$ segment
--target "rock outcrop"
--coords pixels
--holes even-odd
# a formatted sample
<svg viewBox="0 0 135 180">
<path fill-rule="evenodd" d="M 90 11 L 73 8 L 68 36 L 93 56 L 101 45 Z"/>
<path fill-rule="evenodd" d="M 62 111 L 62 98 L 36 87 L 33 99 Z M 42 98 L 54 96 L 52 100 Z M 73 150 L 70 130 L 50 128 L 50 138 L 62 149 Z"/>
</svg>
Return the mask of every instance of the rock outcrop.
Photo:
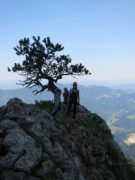
<svg viewBox="0 0 135 180">
<path fill-rule="evenodd" d="M 97 115 L 92 113 L 83 107 L 81 105 L 78 109 L 76 120 L 67 115 L 66 108 L 63 104 L 61 109 L 55 117 L 55 118 L 46 110 L 40 109 L 37 105 L 27 104 L 16 98 L 9 100 L 7 105 L 0 108 L 0 180 L 73 180 L 130 180 L 135 179 L 135 174 L 130 165 L 114 140 L 109 129 L 104 120 L 103 120 Z"/>
</svg>

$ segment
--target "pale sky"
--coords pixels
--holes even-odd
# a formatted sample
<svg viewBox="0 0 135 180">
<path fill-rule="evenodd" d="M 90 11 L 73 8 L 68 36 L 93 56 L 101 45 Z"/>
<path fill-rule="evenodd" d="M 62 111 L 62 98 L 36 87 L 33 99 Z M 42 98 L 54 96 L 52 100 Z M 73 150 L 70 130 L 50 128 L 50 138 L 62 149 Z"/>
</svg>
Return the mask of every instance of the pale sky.
<svg viewBox="0 0 135 180">
<path fill-rule="evenodd" d="M 24 59 L 18 57 L 13 49 L 21 38 L 27 37 L 31 38 L 33 35 L 38 36 L 38 35 L 42 38 L 49 36 L 54 43 L 60 43 L 65 47 L 64 54 L 69 54 L 72 59 L 72 63 L 77 63 L 82 62 L 92 72 L 92 76 L 85 78 L 81 78 L 80 83 L 87 83 L 89 84 L 93 81 L 97 82 L 104 81 L 128 83 L 135 83 L 135 0 L 59 0 L 25 0 L 21 1 L 17 0 L 0 0 L 0 62 L 1 66 L 0 71 L 0 83 L 13 82 L 13 83 L 22 78 L 14 73 L 9 73 L 7 70 L 7 66 L 11 67 L 15 62 L 20 62 Z M 64 82 L 69 82 L 67 78 L 63 78 Z"/>
</svg>

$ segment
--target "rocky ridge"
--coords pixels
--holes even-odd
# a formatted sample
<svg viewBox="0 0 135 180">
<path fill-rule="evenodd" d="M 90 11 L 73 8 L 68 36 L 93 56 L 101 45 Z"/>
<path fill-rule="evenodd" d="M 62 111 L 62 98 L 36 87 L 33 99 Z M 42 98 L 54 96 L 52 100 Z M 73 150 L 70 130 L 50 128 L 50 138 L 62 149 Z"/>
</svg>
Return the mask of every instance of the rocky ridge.
<svg viewBox="0 0 135 180">
<path fill-rule="evenodd" d="M 78 109 L 76 121 L 66 114 L 66 107 L 62 105 L 61 109 L 54 118 L 46 109 L 41 109 L 36 105 L 23 103 L 20 99 L 15 98 L 8 101 L 8 103 L 0 108 L 0 179 L 3 180 L 66 180 L 130 180 L 135 179 L 135 174 L 130 165 L 114 140 L 110 130 L 104 120 L 102 120 L 99 116 L 88 111 L 85 107 L 81 106 Z"/>
</svg>

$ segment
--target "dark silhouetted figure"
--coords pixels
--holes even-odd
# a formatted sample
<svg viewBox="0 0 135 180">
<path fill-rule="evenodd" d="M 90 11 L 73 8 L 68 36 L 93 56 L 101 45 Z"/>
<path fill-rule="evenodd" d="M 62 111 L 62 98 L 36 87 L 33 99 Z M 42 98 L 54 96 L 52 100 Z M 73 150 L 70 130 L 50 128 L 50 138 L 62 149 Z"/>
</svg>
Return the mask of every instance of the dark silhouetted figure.
<svg viewBox="0 0 135 180">
<path fill-rule="evenodd" d="M 77 83 L 75 81 L 73 84 L 73 87 L 70 91 L 69 97 L 68 110 L 68 114 L 70 114 L 72 106 L 73 106 L 73 118 L 75 119 L 76 118 L 76 114 L 77 104 L 80 104 L 80 100 L 79 91 L 77 87 Z"/>
<path fill-rule="evenodd" d="M 69 92 L 67 88 L 65 86 L 63 94 L 64 104 L 67 105 L 68 105 L 69 97 Z"/>
</svg>

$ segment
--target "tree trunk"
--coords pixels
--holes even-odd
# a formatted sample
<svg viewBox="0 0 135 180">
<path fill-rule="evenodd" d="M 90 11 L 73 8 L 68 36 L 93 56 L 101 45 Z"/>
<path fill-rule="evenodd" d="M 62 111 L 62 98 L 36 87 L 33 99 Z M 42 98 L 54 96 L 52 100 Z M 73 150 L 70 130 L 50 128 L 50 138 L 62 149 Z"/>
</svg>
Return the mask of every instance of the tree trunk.
<svg viewBox="0 0 135 180">
<path fill-rule="evenodd" d="M 53 106 L 52 114 L 55 115 L 60 108 L 61 100 L 60 98 L 61 94 L 61 90 L 60 89 L 56 87 L 54 91 L 54 108 Z"/>
<path fill-rule="evenodd" d="M 54 94 L 54 105 L 52 110 L 52 114 L 55 115 L 58 111 L 60 108 L 61 100 L 60 95 L 61 97 L 61 91 L 58 87 L 54 85 L 54 82 L 49 82 L 49 87 L 50 91 Z"/>
</svg>

